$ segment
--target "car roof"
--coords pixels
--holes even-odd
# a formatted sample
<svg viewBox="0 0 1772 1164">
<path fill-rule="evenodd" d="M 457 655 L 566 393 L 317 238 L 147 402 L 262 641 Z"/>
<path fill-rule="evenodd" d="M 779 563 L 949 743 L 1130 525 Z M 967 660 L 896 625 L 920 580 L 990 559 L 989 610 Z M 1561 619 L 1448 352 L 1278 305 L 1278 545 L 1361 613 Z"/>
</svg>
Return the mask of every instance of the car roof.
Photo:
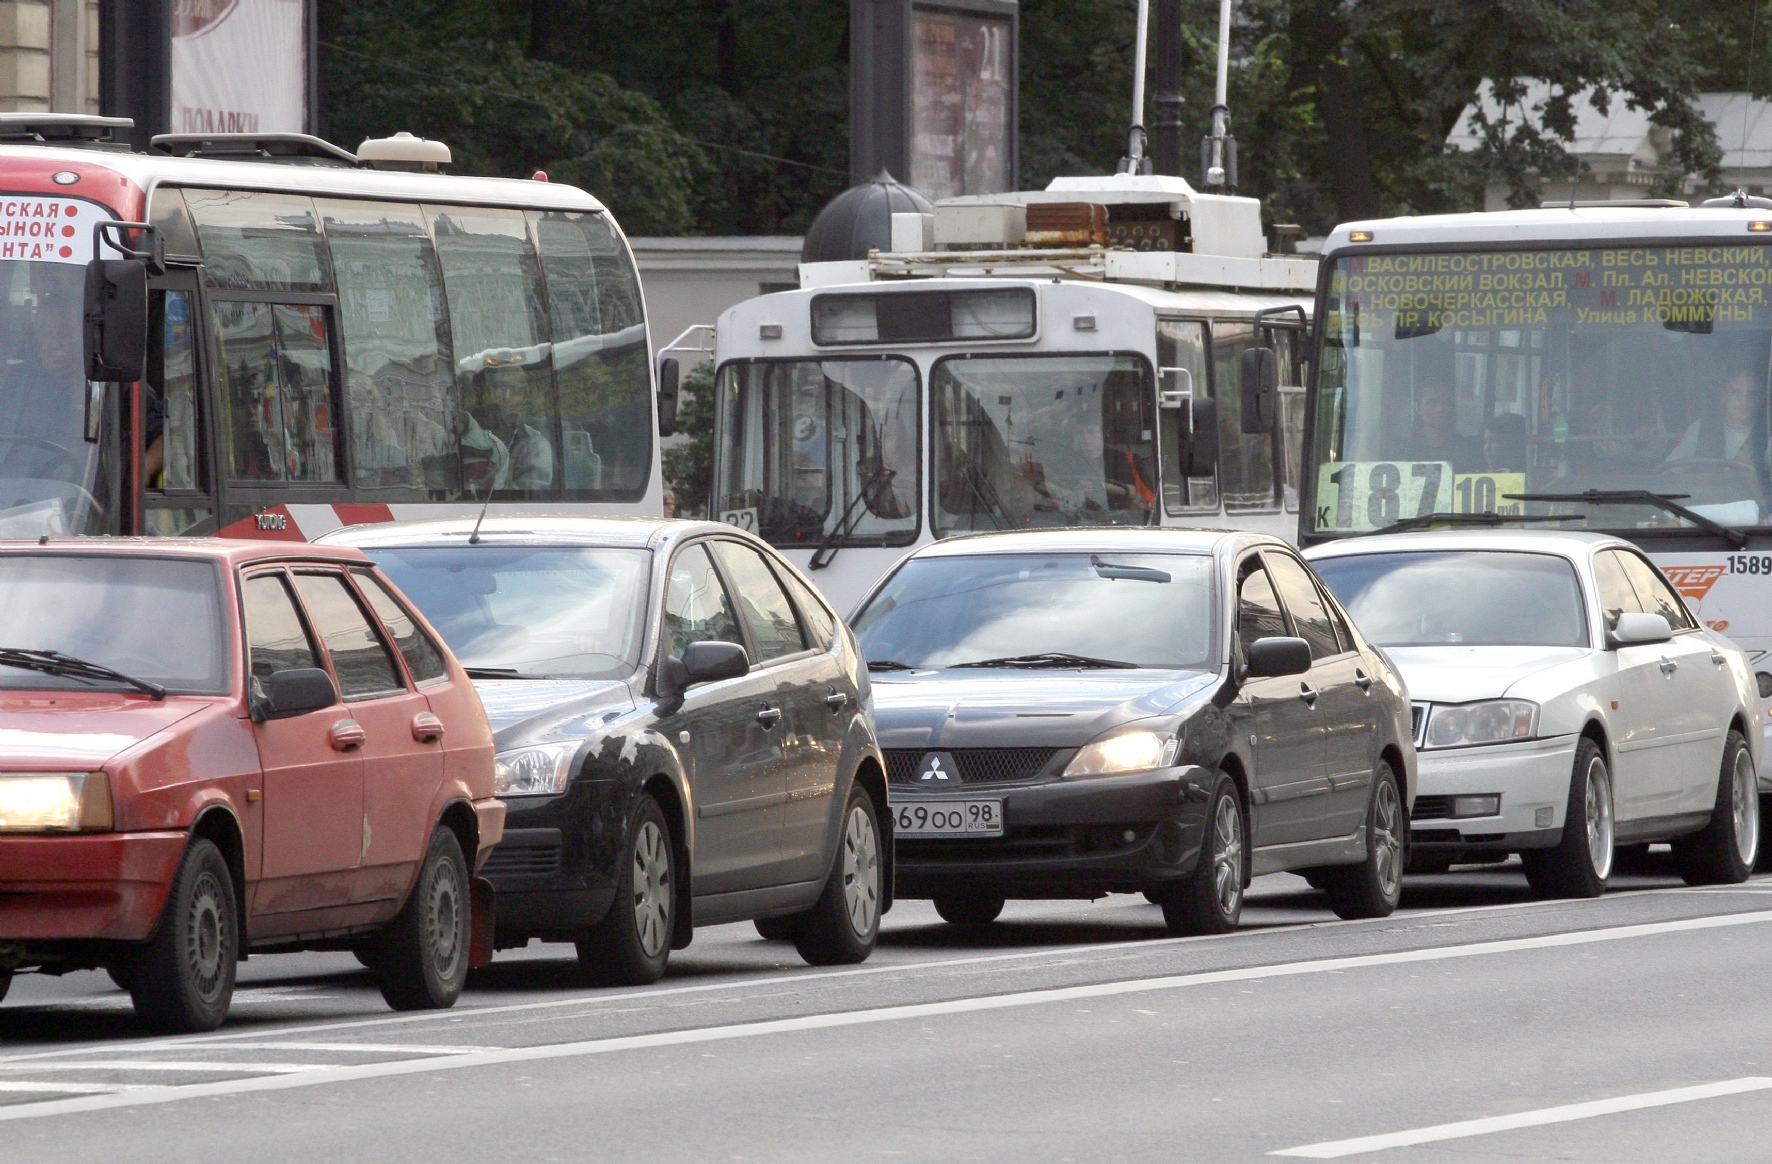
<svg viewBox="0 0 1772 1164">
<path fill-rule="evenodd" d="M 1580 560 L 1600 546 L 1630 546 L 1628 542 L 1611 535 L 1578 531 L 1484 529 L 1474 530 L 1418 531 L 1384 535 L 1346 538 L 1312 547 L 1303 554 L 1308 560 L 1317 561 L 1333 557 L 1385 552 L 1416 551 L 1505 551 L 1550 553 Z"/>
<path fill-rule="evenodd" d="M 481 543 L 513 545 L 577 545 L 616 548 L 654 549 L 668 541 L 674 541 L 699 532 L 728 534 L 755 541 L 732 525 L 711 521 L 624 516 L 501 513 L 488 515 L 477 525 Z M 455 546 L 464 544 L 476 529 L 476 518 L 456 517 L 443 519 L 410 520 L 349 526 L 321 535 L 320 542 L 370 549 L 401 546 Z"/>
<path fill-rule="evenodd" d="M 0 554 L 28 554 L 62 553 L 85 556 L 208 558 L 236 567 L 264 560 L 368 563 L 366 556 L 348 545 L 326 545 L 276 540 L 204 538 L 116 537 L 54 537 L 46 539 L 0 541 Z"/>
<path fill-rule="evenodd" d="M 1247 532 L 1209 529 L 1140 526 L 1136 527 L 1093 527 L 1078 529 L 1011 531 L 954 536 L 925 546 L 912 555 L 917 558 L 1003 553 L 1079 552 L 1127 553 L 1132 552 L 1213 554 L 1228 541 L 1286 547 L 1280 538 Z"/>
</svg>

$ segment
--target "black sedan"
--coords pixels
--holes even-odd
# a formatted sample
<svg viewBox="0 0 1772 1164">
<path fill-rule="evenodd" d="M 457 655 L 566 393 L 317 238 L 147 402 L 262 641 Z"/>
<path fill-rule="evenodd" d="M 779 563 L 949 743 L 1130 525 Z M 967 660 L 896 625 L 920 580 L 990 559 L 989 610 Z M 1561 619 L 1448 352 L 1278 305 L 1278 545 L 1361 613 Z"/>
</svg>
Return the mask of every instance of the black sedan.
<svg viewBox="0 0 1772 1164">
<path fill-rule="evenodd" d="M 1401 680 L 1291 548 L 1271 536 L 1213 531 L 1108 529 L 994 534 L 946 540 L 909 555 L 865 600 L 853 620 L 874 677 L 877 724 L 888 767 L 896 841 L 898 897 L 932 898 L 943 919 L 960 924 L 990 923 L 1008 898 L 1092 898 L 1115 892 L 1143 892 L 1159 905 L 1175 933 L 1223 932 L 1236 927 L 1250 877 L 1283 870 L 1304 873 L 1343 917 L 1386 916 L 1398 903 L 1415 775 L 1409 703 Z"/>
<path fill-rule="evenodd" d="M 730 526 L 701 522 L 563 516 L 360 525 L 324 538 L 359 546 L 385 569 L 449 643 L 475 682 L 493 727 L 499 762 L 494 792 L 508 805 L 504 838 L 483 870 L 497 890 L 496 943 L 506 949 L 535 939 L 576 941 L 581 962 L 610 983 L 645 983 L 662 976 L 671 949 L 688 945 L 694 927 L 753 919 L 769 935 L 790 938 L 812 964 L 856 963 L 869 956 L 891 897 L 890 840 L 885 775 L 869 717 L 869 681 L 854 637 L 804 579 L 768 546 Z"/>
</svg>

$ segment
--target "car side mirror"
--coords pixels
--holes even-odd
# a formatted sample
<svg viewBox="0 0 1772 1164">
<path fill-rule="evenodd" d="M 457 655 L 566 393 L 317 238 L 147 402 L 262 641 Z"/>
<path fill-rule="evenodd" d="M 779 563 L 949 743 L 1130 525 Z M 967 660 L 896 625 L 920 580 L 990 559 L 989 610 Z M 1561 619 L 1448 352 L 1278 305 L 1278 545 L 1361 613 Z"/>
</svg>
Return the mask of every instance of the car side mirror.
<svg viewBox="0 0 1772 1164">
<path fill-rule="evenodd" d="M 680 692 L 693 684 L 735 678 L 747 674 L 750 668 L 747 652 L 741 644 L 709 640 L 690 644 L 684 648 L 682 659 L 670 659 L 667 666 L 673 687 Z"/>
<path fill-rule="evenodd" d="M 144 377 L 148 323 L 147 264 L 139 259 L 94 259 L 87 265 L 84 300 L 84 339 L 86 378 L 91 381 L 131 383 Z"/>
<path fill-rule="evenodd" d="M 1280 677 L 1305 673 L 1310 670 L 1312 662 L 1309 644 L 1303 639 L 1295 637 L 1271 636 L 1257 640 L 1248 647 L 1245 673 L 1248 678 Z"/>
<path fill-rule="evenodd" d="M 265 683 L 266 690 L 256 719 L 278 719 L 295 717 L 332 706 L 338 702 L 338 695 L 330 676 L 325 670 L 317 668 L 296 668 L 273 672 Z"/>
<path fill-rule="evenodd" d="M 1639 612 L 1619 613 L 1616 625 L 1607 635 L 1609 646 L 1616 648 L 1621 646 L 1662 643 L 1672 639 L 1672 628 L 1664 615 Z"/>
<path fill-rule="evenodd" d="M 1263 434 L 1272 432 L 1276 420 L 1278 393 L 1278 375 L 1275 351 L 1270 346 L 1246 349 L 1241 356 L 1239 373 L 1241 413 L 1240 424 L 1244 434 Z"/>
<path fill-rule="evenodd" d="M 659 435 L 664 438 L 673 435 L 676 430 L 680 391 L 680 377 L 679 362 L 674 358 L 661 358 L 658 365 L 658 380 L 657 399 Z"/>
<path fill-rule="evenodd" d="M 1185 477 L 1204 477 L 1214 475 L 1219 454 L 1218 427 L 1216 412 L 1216 400 L 1195 397 L 1190 399 L 1182 417 L 1190 424 L 1190 431 L 1182 431 L 1179 446 L 1179 456 Z"/>
</svg>

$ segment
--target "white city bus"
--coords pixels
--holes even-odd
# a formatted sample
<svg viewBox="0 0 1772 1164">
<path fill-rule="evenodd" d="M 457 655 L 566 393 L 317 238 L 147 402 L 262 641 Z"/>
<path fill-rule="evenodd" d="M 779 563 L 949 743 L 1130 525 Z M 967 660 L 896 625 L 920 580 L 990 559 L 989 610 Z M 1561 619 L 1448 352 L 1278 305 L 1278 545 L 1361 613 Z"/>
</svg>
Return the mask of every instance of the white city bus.
<svg viewBox="0 0 1772 1164">
<path fill-rule="evenodd" d="M 301 135 L 164 136 L 144 155 L 107 140 L 126 121 L 65 115 L 0 115 L 0 538 L 68 534 L 213 534 L 309 539 L 346 523 L 475 511 L 490 495 L 493 507 L 657 514 L 662 506 L 653 379 L 640 286 L 625 236 L 604 207 L 585 191 L 545 182 L 454 177 L 427 171 L 446 150 L 405 136 L 364 144 L 363 158 Z M 82 359 L 82 291 L 94 256 L 125 267 L 110 342 L 135 331 L 136 362 L 90 383 Z M 98 222 L 145 223 L 152 229 L 110 228 L 95 242 Z"/>
<path fill-rule="evenodd" d="M 1316 262 L 1268 252 L 1255 199 L 1197 194 L 1179 177 L 1119 175 L 1054 181 L 1048 190 L 943 200 L 931 215 L 894 215 L 894 251 L 855 261 L 803 264 L 801 289 L 756 297 L 726 311 L 715 328 L 717 410 L 712 516 L 753 530 L 788 553 L 841 609 L 850 609 L 901 555 L 936 538 L 981 531 L 1096 525 L 1231 525 L 1289 536 L 1296 528 L 1303 409 L 1298 337 L 1308 319 Z M 1278 360 L 1240 392 L 1242 353 L 1258 346 L 1278 351 Z"/>
<path fill-rule="evenodd" d="M 1772 696 L 1772 395 L 1772 202 L 1738 196 L 1690 209 L 1683 203 L 1603 204 L 1496 213 L 1414 217 L 1340 225 L 1326 240 L 1317 309 L 1315 377 L 1307 397 L 1308 439 L 1298 540 L 1307 545 L 1396 525 L 1441 525 L 1437 513 L 1526 515 L 1531 527 L 1605 531 L 1640 544 L 1678 589 L 1698 618 L 1743 646 L 1757 670 L 1762 697 Z"/>
</svg>

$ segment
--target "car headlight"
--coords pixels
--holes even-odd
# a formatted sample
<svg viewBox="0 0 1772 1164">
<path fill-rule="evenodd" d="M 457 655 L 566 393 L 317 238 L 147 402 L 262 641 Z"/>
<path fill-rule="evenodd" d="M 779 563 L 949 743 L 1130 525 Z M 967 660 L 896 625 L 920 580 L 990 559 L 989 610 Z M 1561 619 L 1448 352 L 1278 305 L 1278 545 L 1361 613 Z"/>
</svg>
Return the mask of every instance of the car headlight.
<svg viewBox="0 0 1772 1164">
<path fill-rule="evenodd" d="M 1492 700 L 1462 705 L 1435 705 L 1430 713 L 1424 744 L 1425 748 L 1444 748 L 1497 743 L 1530 738 L 1534 735 L 1537 705 L 1523 700 Z"/>
<path fill-rule="evenodd" d="M 1092 742 L 1080 749 L 1064 770 L 1063 777 L 1070 778 L 1121 775 L 1152 770 L 1169 766 L 1173 763 L 1179 744 L 1178 738 L 1172 734 L 1140 729 L 1108 736 Z"/>
<path fill-rule="evenodd" d="M 77 831 L 109 830 L 113 825 L 113 813 L 108 778 L 104 773 L 0 773 L 0 832 Z"/>
<path fill-rule="evenodd" d="M 573 759 L 579 748 L 581 740 L 562 743 L 525 747 L 498 754 L 495 759 L 494 795 L 515 795 L 556 794 L 565 791 L 570 779 Z"/>
</svg>

